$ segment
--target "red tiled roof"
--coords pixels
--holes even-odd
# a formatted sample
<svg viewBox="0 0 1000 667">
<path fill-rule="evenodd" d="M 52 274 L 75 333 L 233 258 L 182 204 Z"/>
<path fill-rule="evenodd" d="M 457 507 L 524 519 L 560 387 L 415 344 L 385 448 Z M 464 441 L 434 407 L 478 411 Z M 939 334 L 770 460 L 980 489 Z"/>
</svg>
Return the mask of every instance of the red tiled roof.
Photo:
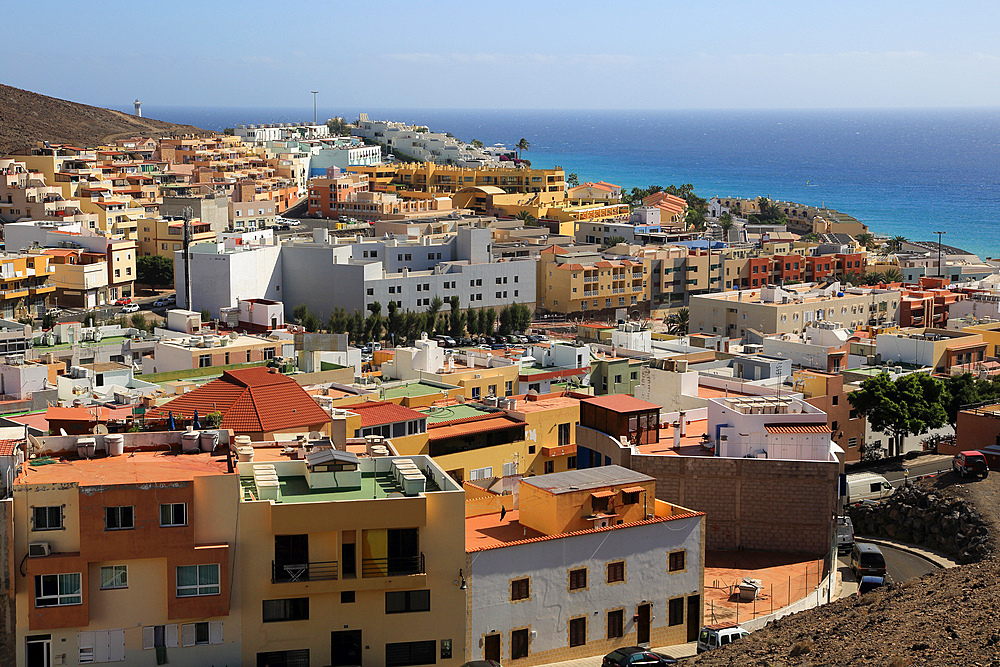
<svg viewBox="0 0 1000 667">
<path fill-rule="evenodd" d="M 434 425 L 428 428 L 428 441 L 434 441 L 474 434 L 520 427 L 524 429 L 525 423 L 511 418 L 505 414 L 498 413 L 487 416 L 487 418 L 467 421 L 456 420 L 448 423 Z"/>
<path fill-rule="evenodd" d="M 19 439 L 5 439 L 0 441 L 0 456 L 11 456 L 14 454 L 16 447 L 23 441 Z"/>
<path fill-rule="evenodd" d="M 608 498 L 613 497 L 616 495 L 614 491 L 606 490 L 601 490 L 597 491 L 591 492 L 591 496 L 597 498 Z"/>
<path fill-rule="evenodd" d="M 253 433 L 319 425 L 330 421 L 330 416 L 291 378 L 264 367 L 224 371 L 222 376 L 151 411 L 150 417 L 166 418 L 171 411 L 175 418 L 191 418 L 196 410 L 201 418 L 211 412 L 217 411 L 223 414 L 222 427 L 240 433 Z"/>
<path fill-rule="evenodd" d="M 349 411 L 359 415 L 361 419 L 361 428 L 376 426 L 425 418 L 424 414 L 403 406 L 390 402 L 369 401 L 346 406 Z"/>
<path fill-rule="evenodd" d="M 636 493 L 645 491 L 644 487 L 638 486 L 628 487 L 621 489 L 621 493 Z"/>
<path fill-rule="evenodd" d="M 581 402 L 608 409 L 615 412 L 624 413 L 652 410 L 660 410 L 662 406 L 642 400 L 626 394 L 614 394 L 612 395 L 599 396 L 582 400 Z"/>
<path fill-rule="evenodd" d="M 774 434 L 794 434 L 817 433 L 831 433 L 828 424 L 822 423 L 820 424 L 804 424 L 782 425 L 765 425 L 766 432 Z"/>
</svg>

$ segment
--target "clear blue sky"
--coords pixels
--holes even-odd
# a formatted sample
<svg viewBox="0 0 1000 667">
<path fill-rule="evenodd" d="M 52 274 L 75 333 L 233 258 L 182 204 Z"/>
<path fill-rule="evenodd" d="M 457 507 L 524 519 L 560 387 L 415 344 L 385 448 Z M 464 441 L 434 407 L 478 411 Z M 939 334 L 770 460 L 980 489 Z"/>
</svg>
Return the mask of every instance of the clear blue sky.
<svg viewBox="0 0 1000 667">
<path fill-rule="evenodd" d="M 0 82 L 85 103 L 121 107 L 136 97 L 151 105 L 206 106 L 296 106 L 311 103 L 310 90 L 319 90 L 323 107 L 428 108 L 565 108 L 588 109 L 962 107 L 1000 106 L 1000 1 L 894 1 L 724 0 L 432 2 L 245 1 L 99 2 L 3 2 L 4 59 L 0 63 Z"/>
</svg>

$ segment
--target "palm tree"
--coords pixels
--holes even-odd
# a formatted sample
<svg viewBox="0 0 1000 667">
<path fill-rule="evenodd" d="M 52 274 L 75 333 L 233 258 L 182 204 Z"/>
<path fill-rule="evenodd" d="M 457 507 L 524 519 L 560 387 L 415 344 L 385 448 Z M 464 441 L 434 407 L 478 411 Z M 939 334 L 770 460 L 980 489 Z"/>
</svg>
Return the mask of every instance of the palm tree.
<svg viewBox="0 0 1000 667">
<path fill-rule="evenodd" d="M 896 268 L 891 268 L 884 273 L 882 277 L 885 283 L 892 283 L 901 282 L 903 278 L 900 272 Z"/>
<path fill-rule="evenodd" d="M 723 241 L 728 242 L 730 239 L 730 232 L 734 226 L 732 215 L 727 212 L 721 215 L 719 219 L 720 225 L 723 232 Z"/>
<path fill-rule="evenodd" d="M 675 335 L 687 335 L 689 324 L 689 309 L 685 307 L 680 309 L 668 318 L 668 331 Z"/>
<path fill-rule="evenodd" d="M 523 210 L 514 215 L 515 218 L 523 221 L 526 226 L 537 226 L 537 218 L 532 214 L 526 210 Z"/>
<path fill-rule="evenodd" d="M 869 233 L 863 233 L 856 236 L 855 239 L 856 241 L 868 250 L 872 250 L 874 247 L 874 236 Z"/>
<path fill-rule="evenodd" d="M 530 143 L 527 139 L 522 137 L 519 141 L 516 147 L 518 151 L 518 159 L 520 159 L 522 151 L 530 150 Z"/>
<path fill-rule="evenodd" d="M 906 237 L 898 235 L 895 236 L 886 243 L 887 247 L 890 252 L 899 252 L 902 248 L 902 244 L 908 241 Z"/>
</svg>

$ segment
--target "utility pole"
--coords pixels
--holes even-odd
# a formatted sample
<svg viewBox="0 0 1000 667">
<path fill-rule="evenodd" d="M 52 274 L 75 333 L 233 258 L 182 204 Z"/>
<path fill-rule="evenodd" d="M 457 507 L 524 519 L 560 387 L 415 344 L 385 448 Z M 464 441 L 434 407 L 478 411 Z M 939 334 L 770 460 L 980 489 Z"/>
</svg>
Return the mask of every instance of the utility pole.
<svg viewBox="0 0 1000 667">
<path fill-rule="evenodd" d="M 318 93 L 318 91 L 311 91 L 312 94 L 314 98 L 314 125 L 316 125 L 318 121 L 317 112 L 317 100 L 316 96 Z"/>
<path fill-rule="evenodd" d="M 935 231 L 934 233 L 938 235 L 939 239 L 938 248 L 938 278 L 943 277 L 943 272 L 941 263 L 942 255 L 942 236 L 948 232 L 945 231 Z"/>
<path fill-rule="evenodd" d="M 185 305 L 188 310 L 192 310 L 192 293 L 190 269 L 190 241 L 191 237 L 190 228 L 190 220 L 193 215 L 193 209 L 189 206 L 184 208 L 182 212 L 183 220 L 183 261 L 185 292 Z"/>
</svg>

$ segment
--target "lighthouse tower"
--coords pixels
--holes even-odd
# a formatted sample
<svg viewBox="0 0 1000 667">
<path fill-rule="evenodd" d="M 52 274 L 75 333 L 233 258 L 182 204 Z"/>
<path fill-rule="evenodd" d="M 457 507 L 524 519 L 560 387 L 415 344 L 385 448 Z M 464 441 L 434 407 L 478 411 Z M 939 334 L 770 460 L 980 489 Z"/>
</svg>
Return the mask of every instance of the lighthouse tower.
<svg viewBox="0 0 1000 667">
<path fill-rule="evenodd" d="M 141 107 L 141 103 L 137 98 L 134 102 L 135 114 L 136 116 L 141 118 L 142 116 Z"/>
</svg>

